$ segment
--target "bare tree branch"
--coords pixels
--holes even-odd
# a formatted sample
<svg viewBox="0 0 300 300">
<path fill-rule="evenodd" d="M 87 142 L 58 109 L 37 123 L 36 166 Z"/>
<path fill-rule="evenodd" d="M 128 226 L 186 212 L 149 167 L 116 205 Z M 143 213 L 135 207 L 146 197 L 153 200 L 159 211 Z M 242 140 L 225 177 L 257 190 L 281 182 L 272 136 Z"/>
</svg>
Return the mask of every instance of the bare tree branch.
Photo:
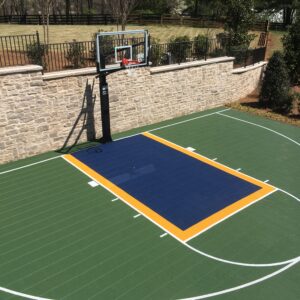
<svg viewBox="0 0 300 300">
<path fill-rule="evenodd" d="M 3 6 L 6 0 L 2 0 L 0 3 L 0 8 Z"/>
<path fill-rule="evenodd" d="M 117 25 L 122 25 L 122 30 L 125 30 L 127 22 L 128 16 L 140 0 L 105 0 L 104 3 L 105 3 L 116 20 L 117 21 Z"/>
</svg>

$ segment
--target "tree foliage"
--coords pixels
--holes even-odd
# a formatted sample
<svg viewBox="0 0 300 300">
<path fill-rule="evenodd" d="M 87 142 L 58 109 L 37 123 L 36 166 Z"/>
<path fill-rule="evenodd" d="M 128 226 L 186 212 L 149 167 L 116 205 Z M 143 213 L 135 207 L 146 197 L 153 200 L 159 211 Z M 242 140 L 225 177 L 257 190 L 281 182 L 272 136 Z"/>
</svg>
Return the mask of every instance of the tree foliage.
<svg viewBox="0 0 300 300">
<path fill-rule="evenodd" d="M 253 39 L 253 35 L 248 34 L 248 33 L 255 18 L 255 14 L 253 8 L 254 7 L 253 0 L 246 0 L 248 1 L 240 0 L 226 0 L 222 3 L 224 3 L 224 10 L 226 14 L 225 30 L 229 33 L 231 40 L 232 46 L 249 45 L 252 39 Z"/>
<path fill-rule="evenodd" d="M 149 13 L 162 14 L 170 14 L 177 11 L 187 1 L 183 0 L 154 0 L 156 1 L 150 0 L 142 0 L 144 1 L 139 1 L 136 7 L 137 10 L 141 12 Z"/>
<path fill-rule="evenodd" d="M 284 48 L 284 57 L 288 67 L 290 80 L 294 84 L 299 84 L 300 82 L 300 13 L 299 13 L 294 24 L 293 24 L 289 27 L 288 32 L 282 39 Z"/>
<path fill-rule="evenodd" d="M 177 63 L 181 63 L 186 61 L 186 59 L 189 55 L 188 54 L 192 47 L 192 45 L 189 36 L 185 35 L 183 36 L 171 37 L 169 40 L 168 48 L 168 52 L 170 52 L 173 60 Z"/>
<path fill-rule="evenodd" d="M 259 100 L 262 105 L 269 107 L 277 111 L 283 111 L 287 112 L 290 108 L 292 103 L 292 98 L 289 93 L 290 85 L 287 68 L 282 52 L 276 51 L 271 58 L 268 64 L 265 72 L 261 91 Z"/>
<path fill-rule="evenodd" d="M 258 12 L 264 11 L 268 11 L 271 13 L 269 14 L 275 13 L 281 11 L 283 11 L 283 23 L 287 25 L 293 24 L 292 23 L 295 16 L 296 9 L 300 9 L 300 1 L 298 0 L 255 0 L 255 7 Z"/>
</svg>

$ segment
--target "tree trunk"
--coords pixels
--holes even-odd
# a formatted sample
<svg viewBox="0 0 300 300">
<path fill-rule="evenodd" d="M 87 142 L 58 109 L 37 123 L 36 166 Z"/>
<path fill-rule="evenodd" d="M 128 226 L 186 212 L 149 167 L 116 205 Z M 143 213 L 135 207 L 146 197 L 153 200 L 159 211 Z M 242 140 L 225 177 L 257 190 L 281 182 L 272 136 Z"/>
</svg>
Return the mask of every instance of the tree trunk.
<svg viewBox="0 0 300 300">
<path fill-rule="evenodd" d="M 66 19 L 68 25 L 69 22 L 70 8 L 70 0 L 66 0 L 66 7 L 65 5 L 66 9 Z"/>
<path fill-rule="evenodd" d="M 293 14 L 293 9 L 291 8 L 284 8 L 283 13 L 283 23 L 286 25 L 290 25 L 292 24 Z"/>
<path fill-rule="evenodd" d="M 121 23 L 122 32 L 123 31 L 127 30 L 126 29 L 127 19 L 126 18 L 122 18 Z"/>
<path fill-rule="evenodd" d="M 83 0 L 80 0 L 80 13 L 83 14 L 84 9 L 83 4 Z"/>
<path fill-rule="evenodd" d="M 47 21 L 46 30 L 47 38 L 46 45 L 50 44 L 49 43 L 49 22 L 50 14 L 48 10 L 47 15 Z"/>
<path fill-rule="evenodd" d="M 93 0 L 88 0 L 88 8 L 89 14 L 91 14 L 93 9 Z"/>
<path fill-rule="evenodd" d="M 198 15 L 199 4 L 199 0 L 193 0 L 195 1 L 194 10 L 194 17 L 197 17 Z"/>
</svg>

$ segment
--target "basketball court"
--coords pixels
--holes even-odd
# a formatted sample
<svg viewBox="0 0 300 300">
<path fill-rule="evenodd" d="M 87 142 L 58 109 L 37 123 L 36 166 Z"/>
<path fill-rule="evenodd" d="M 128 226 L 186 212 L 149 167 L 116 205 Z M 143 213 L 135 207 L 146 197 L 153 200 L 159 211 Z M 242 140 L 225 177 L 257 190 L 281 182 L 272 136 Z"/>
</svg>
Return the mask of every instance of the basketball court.
<svg viewBox="0 0 300 300">
<path fill-rule="evenodd" d="M 65 153 L 50 153 L 0 166 L 0 299 L 168 299 L 298 299 L 300 276 L 300 229 L 299 216 L 300 212 L 299 161 L 300 134 L 298 128 L 225 108 L 218 108 L 112 136 L 113 143 L 80 145 Z"/>
</svg>

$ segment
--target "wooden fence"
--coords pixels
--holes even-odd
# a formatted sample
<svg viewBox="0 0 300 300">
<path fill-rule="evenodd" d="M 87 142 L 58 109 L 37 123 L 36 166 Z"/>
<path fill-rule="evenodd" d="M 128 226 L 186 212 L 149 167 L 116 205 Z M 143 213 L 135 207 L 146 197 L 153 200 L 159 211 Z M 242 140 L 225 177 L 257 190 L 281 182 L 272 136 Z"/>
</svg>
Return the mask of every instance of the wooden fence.
<svg viewBox="0 0 300 300">
<path fill-rule="evenodd" d="M 142 25 L 150 24 L 173 25 L 178 25 L 208 28 L 222 28 L 224 25 L 224 20 L 215 18 L 211 16 L 204 16 L 196 18 L 185 16 L 162 15 L 152 14 L 131 14 L 128 19 L 128 23 Z M 75 15 L 69 14 L 71 15 L 50 15 L 50 24 L 53 25 L 106 25 L 115 24 L 116 20 L 109 14 L 95 14 Z M 21 16 L 17 15 L 10 15 L 8 16 L 0 16 L 0 23 L 21 24 L 27 24 L 31 25 L 42 24 L 42 15 L 25 15 Z M 267 22 L 257 21 L 252 25 L 252 30 L 259 31 L 267 31 Z M 269 23 L 269 30 L 277 30 L 281 31 L 286 30 L 285 24 L 281 23 Z"/>
</svg>

